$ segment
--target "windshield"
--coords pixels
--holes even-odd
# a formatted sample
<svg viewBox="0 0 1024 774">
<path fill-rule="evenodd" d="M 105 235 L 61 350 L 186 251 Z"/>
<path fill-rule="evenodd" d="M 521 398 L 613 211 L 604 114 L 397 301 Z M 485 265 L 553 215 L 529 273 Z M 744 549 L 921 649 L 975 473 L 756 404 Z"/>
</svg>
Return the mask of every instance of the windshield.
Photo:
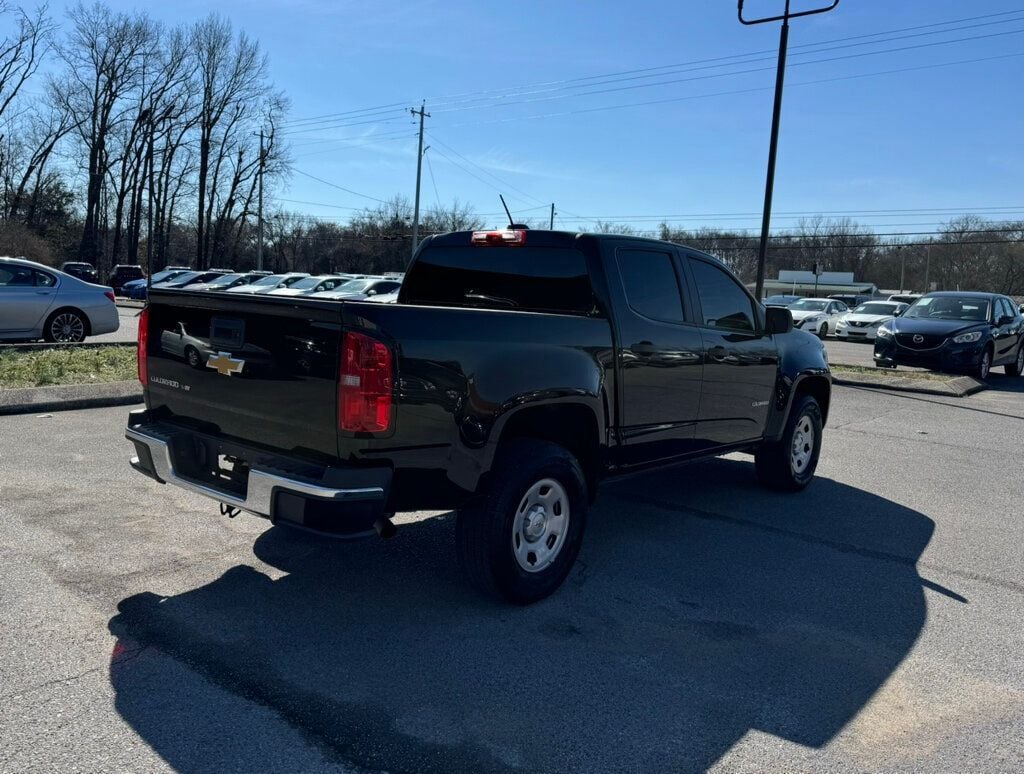
<svg viewBox="0 0 1024 774">
<path fill-rule="evenodd" d="M 176 281 L 184 282 L 193 280 L 195 278 L 200 276 L 200 272 L 186 272 L 167 279 L 172 279 Z"/>
<path fill-rule="evenodd" d="M 272 286 L 278 284 L 278 283 L 284 275 L 269 275 L 251 284 L 254 286 Z"/>
<path fill-rule="evenodd" d="M 907 310 L 903 316 L 909 318 L 956 320 L 983 322 L 989 320 L 989 303 L 986 299 L 966 297 L 947 297 L 939 296 L 921 298 Z"/>
<path fill-rule="evenodd" d="M 236 273 L 234 274 L 222 275 L 210 280 L 208 284 L 212 286 L 215 285 L 223 285 L 230 284 L 236 280 L 244 276 L 244 275 Z"/>
<path fill-rule="evenodd" d="M 314 287 L 324 280 L 318 277 L 306 277 L 294 282 L 289 285 L 290 288 L 295 289 L 309 289 Z"/>
<path fill-rule="evenodd" d="M 368 280 L 352 280 L 338 285 L 334 290 L 341 293 L 363 293 L 370 284 L 372 282 Z"/>
<path fill-rule="evenodd" d="M 802 300 L 796 302 L 789 307 L 792 311 L 824 311 L 828 302 L 823 300 L 802 299 Z"/>
<path fill-rule="evenodd" d="M 184 273 L 180 270 L 163 270 L 153 275 L 152 282 L 154 283 L 170 279 Z"/>
<path fill-rule="evenodd" d="M 899 306 L 895 304 L 875 303 L 867 303 L 859 306 L 854 310 L 854 314 L 877 315 L 893 315 L 897 310 Z"/>
</svg>

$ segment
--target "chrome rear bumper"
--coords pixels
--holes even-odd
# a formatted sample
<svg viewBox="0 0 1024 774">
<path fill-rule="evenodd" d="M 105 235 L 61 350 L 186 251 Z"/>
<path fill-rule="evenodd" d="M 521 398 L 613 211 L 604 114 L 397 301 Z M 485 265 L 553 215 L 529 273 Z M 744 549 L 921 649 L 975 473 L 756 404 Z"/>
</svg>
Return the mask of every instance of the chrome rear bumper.
<svg viewBox="0 0 1024 774">
<path fill-rule="evenodd" d="M 330 486 L 254 465 L 249 468 L 245 495 L 195 480 L 179 473 L 175 468 L 170 439 L 158 431 L 131 425 L 126 428 L 125 437 L 135 445 L 139 455 L 130 460 L 131 466 L 140 472 L 163 483 L 171 484 L 245 511 L 273 519 L 275 515 L 275 499 L 280 492 L 329 504 L 360 503 L 366 505 L 373 503 L 383 506 L 387 494 L 385 485 L 356 485 L 345 487 Z"/>
</svg>

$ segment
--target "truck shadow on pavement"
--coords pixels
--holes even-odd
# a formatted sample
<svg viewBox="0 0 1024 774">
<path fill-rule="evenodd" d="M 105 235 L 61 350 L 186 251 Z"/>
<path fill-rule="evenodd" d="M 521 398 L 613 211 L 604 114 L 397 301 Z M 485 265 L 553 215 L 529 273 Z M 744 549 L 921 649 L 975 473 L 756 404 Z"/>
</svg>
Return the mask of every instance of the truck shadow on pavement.
<svg viewBox="0 0 1024 774">
<path fill-rule="evenodd" d="M 216 685 L 272 710 L 336 762 L 392 771 L 696 771 L 714 764 L 752 730 L 814 748 L 825 745 L 854 718 L 909 653 L 927 618 L 922 585 L 966 601 L 917 575 L 916 563 L 934 531 L 932 519 L 878 496 L 823 478 L 799 495 L 776 495 L 757 488 L 748 462 L 726 459 L 623 479 L 606 486 L 593 509 L 580 562 L 559 594 L 530 608 L 509 607 L 483 599 L 464 586 L 455 563 L 452 514 L 411 523 L 389 542 L 340 543 L 272 527 L 254 545 L 256 557 L 285 575 L 238 565 L 207 585 L 167 599 L 147 592 L 123 599 L 109 629 L 120 639 L 109 671 L 119 713 L 175 770 L 260 770 L 262 709 L 253 708 L 251 721 L 213 717 L 200 706 L 202 692 L 179 678 L 182 662 Z M 132 659 L 117 656 L 126 648 L 143 650 Z M 174 657 L 145 660 L 146 649 Z"/>
</svg>

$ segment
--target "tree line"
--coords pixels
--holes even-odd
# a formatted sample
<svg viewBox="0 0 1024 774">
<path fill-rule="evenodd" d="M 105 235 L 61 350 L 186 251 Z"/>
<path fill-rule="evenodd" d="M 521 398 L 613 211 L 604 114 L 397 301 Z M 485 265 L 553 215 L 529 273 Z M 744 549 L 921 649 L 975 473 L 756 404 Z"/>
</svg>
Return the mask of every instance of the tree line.
<svg viewBox="0 0 1024 774">
<path fill-rule="evenodd" d="M 268 60 L 258 43 L 215 14 L 183 27 L 166 27 L 142 13 L 120 13 L 99 3 L 73 6 L 62 25 L 50 17 L 44 5 L 33 11 L 0 1 L 0 80 L 0 206 L 5 246 L 56 260 L 85 260 L 103 270 L 116 263 L 186 261 L 200 267 L 231 260 L 251 243 L 259 174 L 270 186 L 287 171 L 288 161 L 277 130 L 288 108 L 287 98 L 270 81 Z M 187 251 L 181 239 L 187 234 L 193 243 Z"/>
<path fill-rule="evenodd" d="M 170 264 L 244 269 L 256 266 L 258 188 L 261 178 L 268 191 L 281 184 L 291 171 L 288 149 L 280 131 L 290 103 L 270 78 L 269 63 L 258 42 L 214 14 L 187 25 L 167 27 L 140 13 L 119 13 L 98 2 L 74 6 L 60 22 L 42 6 L 33 10 L 0 1 L 0 254 L 21 255 L 50 264 L 83 259 L 104 272 L 116 263 L 137 263 L 157 269 Z M 883 237 L 849 219 L 810 218 L 769 244 L 767 276 L 820 263 L 827 270 L 853 272 L 857 280 L 888 288 L 980 289 L 1024 296 L 1024 222 L 995 222 L 965 215 L 927 236 Z M 410 259 L 412 206 L 406 197 L 396 196 L 341 222 L 268 207 L 264 235 L 264 267 L 274 271 L 401 271 Z M 755 277 L 758 239 L 747 233 L 709 228 L 682 230 L 663 224 L 653 236 L 689 245 L 721 257 L 748 283 Z M 423 212 L 421 234 L 482 227 L 472 208 L 457 201 Z M 635 233 L 630 226 L 597 222 L 591 230 Z"/>
</svg>

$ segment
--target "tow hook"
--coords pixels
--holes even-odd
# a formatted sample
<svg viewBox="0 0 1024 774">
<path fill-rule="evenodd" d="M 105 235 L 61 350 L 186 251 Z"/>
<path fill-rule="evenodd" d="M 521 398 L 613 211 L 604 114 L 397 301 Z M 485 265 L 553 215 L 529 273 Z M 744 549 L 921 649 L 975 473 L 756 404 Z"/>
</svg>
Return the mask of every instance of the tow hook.
<svg viewBox="0 0 1024 774">
<path fill-rule="evenodd" d="M 239 508 L 223 503 L 219 503 L 221 515 L 225 515 L 229 518 L 234 518 L 241 512 Z"/>
<path fill-rule="evenodd" d="M 373 523 L 373 527 L 381 539 L 389 539 L 395 536 L 397 532 L 397 527 L 391 520 L 390 516 L 382 516 Z"/>
</svg>

